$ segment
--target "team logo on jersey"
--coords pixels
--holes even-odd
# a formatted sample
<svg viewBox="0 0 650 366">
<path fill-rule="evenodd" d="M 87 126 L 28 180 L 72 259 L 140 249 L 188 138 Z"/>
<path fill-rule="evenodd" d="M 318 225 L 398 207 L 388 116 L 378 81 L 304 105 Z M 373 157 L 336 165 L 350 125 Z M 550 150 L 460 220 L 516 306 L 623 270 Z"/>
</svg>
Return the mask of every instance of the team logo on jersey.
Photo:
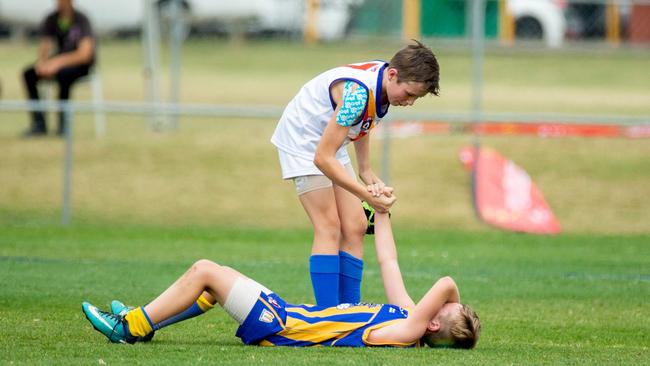
<svg viewBox="0 0 650 366">
<path fill-rule="evenodd" d="M 280 308 L 280 306 L 277 301 L 273 298 L 271 297 L 267 297 L 267 301 L 272 305 L 277 308 Z"/>
<path fill-rule="evenodd" d="M 265 309 L 264 308 L 258 320 L 265 323 L 271 323 L 274 319 L 275 318 L 273 314 L 269 311 Z"/>
</svg>

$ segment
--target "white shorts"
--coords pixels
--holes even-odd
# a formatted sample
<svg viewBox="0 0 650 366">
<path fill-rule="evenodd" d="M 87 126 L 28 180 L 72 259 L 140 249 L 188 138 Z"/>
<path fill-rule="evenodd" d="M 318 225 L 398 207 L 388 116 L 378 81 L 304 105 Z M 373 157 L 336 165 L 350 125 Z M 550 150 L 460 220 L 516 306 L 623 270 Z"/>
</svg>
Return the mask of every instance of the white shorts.
<svg viewBox="0 0 650 366">
<path fill-rule="evenodd" d="M 282 172 L 282 179 L 290 179 L 301 176 L 314 175 L 323 175 L 323 173 L 314 165 L 313 160 L 300 156 L 290 154 L 282 150 L 278 149 L 279 160 Z M 350 157 L 346 154 L 343 156 L 338 156 L 337 160 L 344 166 L 351 163 Z"/>
<path fill-rule="evenodd" d="M 273 293 L 269 289 L 253 280 L 252 279 L 240 277 L 235 282 L 223 306 L 224 310 L 235 320 L 241 325 L 244 321 L 252 309 L 259 297 L 261 293 L 268 294 Z"/>
</svg>

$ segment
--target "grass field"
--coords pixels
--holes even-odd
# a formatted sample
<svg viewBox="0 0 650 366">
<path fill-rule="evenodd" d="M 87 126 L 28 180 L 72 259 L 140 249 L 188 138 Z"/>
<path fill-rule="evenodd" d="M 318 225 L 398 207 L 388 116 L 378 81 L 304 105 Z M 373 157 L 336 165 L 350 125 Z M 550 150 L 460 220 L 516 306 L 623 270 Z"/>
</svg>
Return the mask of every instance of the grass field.
<svg viewBox="0 0 650 366">
<path fill-rule="evenodd" d="M 312 302 L 307 266 L 309 230 L 228 229 L 139 227 L 86 227 L 69 229 L 40 227 L 29 230 L 5 227 L 0 242 L 0 275 L 3 285 L 0 300 L 0 363 L 7 364 L 176 364 L 180 363 L 259 364 L 413 365 L 422 364 L 647 364 L 650 345 L 650 313 L 647 302 L 650 291 L 650 249 L 645 236 L 568 235 L 555 237 L 537 237 L 515 234 L 409 230 L 396 233 L 404 278 L 412 296 L 421 297 L 437 277 L 450 274 L 458 281 L 463 301 L 475 307 L 483 323 L 482 338 L 475 350 L 317 349 L 267 349 L 242 345 L 234 335 L 236 326 L 219 307 L 204 316 L 160 331 L 152 343 L 129 346 L 110 344 L 90 327 L 80 310 L 80 302 L 86 299 L 105 308 L 114 297 L 135 304 L 140 304 L 152 299 L 198 258 L 206 257 L 230 265 L 259 280 L 291 302 Z M 367 240 L 363 296 L 367 301 L 385 302 L 371 242 Z"/>
<path fill-rule="evenodd" d="M 84 299 L 105 307 L 115 296 L 135 305 L 150 300 L 198 258 L 208 258 L 233 266 L 261 281 L 291 302 L 313 302 L 306 264 L 311 240 L 309 223 L 289 183 L 281 182 L 275 149 L 268 141 L 276 120 L 183 118 L 177 132 L 151 132 L 142 116 L 109 115 L 106 138 L 95 140 L 90 115 L 76 116 L 72 194 L 73 226 L 60 228 L 63 146 L 59 139 L 20 140 L 17 135 L 27 124 L 26 113 L 0 113 L 0 118 L 0 364 L 36 364 L 217 363 L 405 365 L 418 364 L 648 364 L 650 317 L 650 145 L 647 140 L 507 137 L 491 137 L 482 139 L 525 168 L 541 189 L 565 232 L 552 238 L 496 232 L 475 219 L 469 195 L 469 177 L 458 161 L 457 152 L 472 139 L 463 135 L 418 136 L 391 140 L 390 178 L 399 198 L 392 212 L 404 276 L 413 297 L 420 297 L 438 276 L 451 275 L 458 281 L 463 299 L 477 309 L 484 326 L 477 350 L 313 349 L 267 349 L 243 346 L 234 336 L 235 324 L 220 310 L 160 332 L 152 343 L 129 346 L 111 345 L 89 327 L 79 308 Z M 631 116 L 647 116 L 650 99 L 647 54 L 623 50 L 593 54 L 491 54 L 486 58 L 485 107 L 488 111 L 537 112 Z M 192 41 L 184 46 L 181 100 L 192 103 L 284 105 L 306 79 L 333 65 L 371 58 L 389 58 L 399 43 L 305 46 L 288 43 L 237 43 Z M 105 42 L 101 46 L 101 70 L 107 100 L 143 100 L 141 49 L 136 42 Z M 415 110 L 460 111 L 469 109 L 471 64 L 465 52 L 444 49 L 439 52 L 443 73 L 441 98 L 424 98 Z M 35 44 L 0 43 L 0 71 L 4 99 L 23 98 L 17 72 L 34 57 Z M 372 245 L 368 240 L 363 292 L 365 301 L 384 302 Z M 374 135 L 372 160 L 378 173 L 384 141 Z M 88 86 L 75 90 L 76 99 L 89 99 Z"/>
<path fill-rule="evenodd" d="M 106 139 L 94 139 L 91 115 L 76 116 L 73 185 L 73 221 L 81 222 L 141 223 L 155 225 L 183 225 L 303 228 L 309 226 L 289 183 L 281 182 L 275 150 L 268 141 L 276 123 L 274 119 L 247 120 L 239 119 L 181 118 L 179 130 L 173 133 L 150 132 L 143 116 L 109 114 Z M 567 232 L 626 233 L 650 233 L 650 224 L 650 147 L 646 140 L 602 139 L 546 139 L 509 137 L 483 139 L 485 144 L 496 148 L 527 170 L 536 181 Z M 648 115 L 650 74 L 641 72 L 648 61 L 644 53 L 621 50 L 617 52 L 581 53 L 494 53 L 486 57 L 485 108 L 492 111 L 610 114 L 625 116 Z M 253 42 L 235 45 L 226 41 L 193 40 L 184 45 L 181 100 L 192 103 L 284 105 L 306 79 L 333 65 L 376 57 L 388 58 L 401 44 L 388 42 L 376 43 L 329 44 L 309 47 L 287 42 Z M 395 221 L 399 226 L 485 230 L 474 218 L 469 198 L 468 176 L 458 161 L 457 152 L 472 139 L 468 136 L 420 136 L 392 141 L 390 179 L 400 198 L 395 208 Z M 61 208 L 63 144 L 55 139 L 24 141 L 16 137 L 27 124 L 26 113 L 0 113 L 0 223 L 29 224 L 52 224 L 58 222 Z M 101 71 L 107 100 L 143 100 L 142 49 L 137 42 L 103 41 L 100 48 Z M 442 97 L 419 100 L 415 110 L 456 111 L 469 109 L 471 64 L 466 52 L 441 48 L 439 56 L 442 67 Z M 5 99 L 21 99 L 23 95 L 17 72 L 33 58 L 35 44 L 0 42 L 0 52 L 13 56 L 0 59 L 0 75 Z M 379 173 L 382 141 L 376 138 L 372 141 L 374 166 Z M 78 99 L 89 99 L 89 87 L 81 86 L 74 92 Z"/>
</svg>

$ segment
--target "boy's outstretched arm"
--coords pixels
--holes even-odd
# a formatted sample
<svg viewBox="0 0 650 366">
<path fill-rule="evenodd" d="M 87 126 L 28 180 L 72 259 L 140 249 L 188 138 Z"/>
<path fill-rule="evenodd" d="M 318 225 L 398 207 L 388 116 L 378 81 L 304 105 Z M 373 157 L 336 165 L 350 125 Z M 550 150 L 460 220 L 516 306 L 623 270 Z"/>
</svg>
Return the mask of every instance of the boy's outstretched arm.
<svg viewBox="0 0 650 366">
<path fill-rule="evenodd" d="M 375 213 L 375 245 L 378 263 L 380 267 L 381 274 L 386 296 L 389 303 L 403 307 L 414 308 L 415 304 L 409 295 L 405 287 L 402 277 L 398 262 L 396 248 L 388 213 Z"/>
</svg>

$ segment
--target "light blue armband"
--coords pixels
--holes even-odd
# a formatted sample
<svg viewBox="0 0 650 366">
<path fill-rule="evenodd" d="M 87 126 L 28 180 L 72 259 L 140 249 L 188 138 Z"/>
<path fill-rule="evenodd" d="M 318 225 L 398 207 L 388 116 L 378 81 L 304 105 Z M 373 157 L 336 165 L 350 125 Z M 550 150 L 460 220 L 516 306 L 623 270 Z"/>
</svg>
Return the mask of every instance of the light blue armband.
<svg viewBox="0 0 650 366">
<path fill-rule="evenodd" d="M 347 80 L 344 85 L 341 109 L 336 116 L 336 122 L 340 125 L 346 127 L 354 125 L 362 115 L 365 109 L 368 99 L 368 92 L 366 88 L 353 81 Z M 356 89 L 352 89 L 356 84 Z"/>
</svg>

